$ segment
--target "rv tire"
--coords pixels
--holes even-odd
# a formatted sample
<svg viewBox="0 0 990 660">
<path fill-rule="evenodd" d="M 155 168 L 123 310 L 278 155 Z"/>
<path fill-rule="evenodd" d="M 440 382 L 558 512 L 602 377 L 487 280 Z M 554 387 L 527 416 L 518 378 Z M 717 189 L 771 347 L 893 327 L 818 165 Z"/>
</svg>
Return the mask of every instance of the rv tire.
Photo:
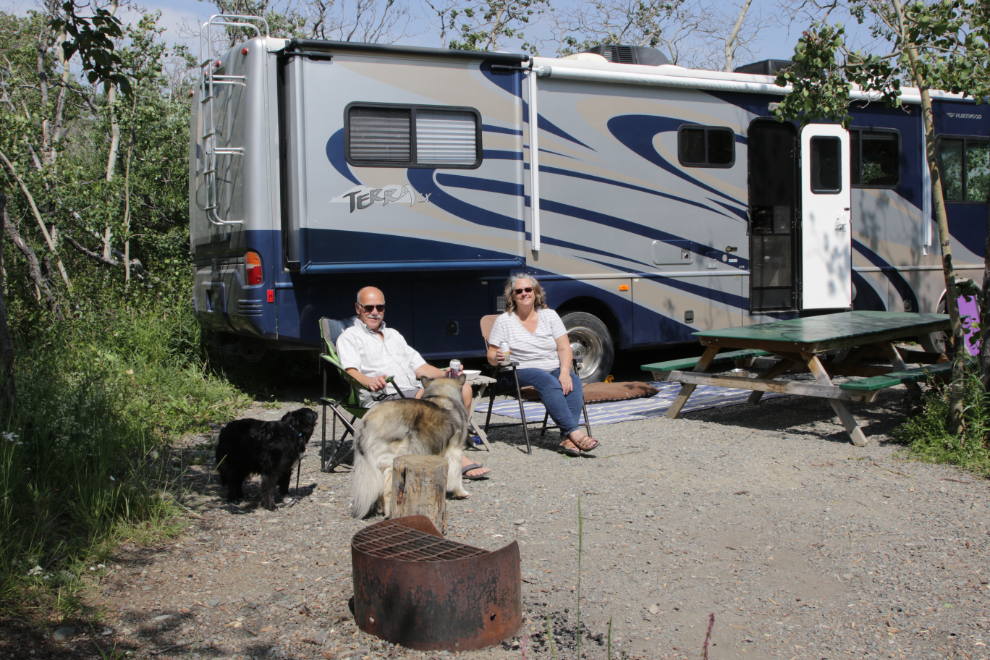
<svg viewBox="0 0 990 660">
<path fill-rule="evenodd" d="M 922 347 L 926 352 L 933 353 L 945 353 L 947 347 L 951 343 L 948 334 L 940 331 L 924 335 L 918 338 Z M 946 305 L 944 296 L 937 306 L 936 313 L 941 314 L 946 314 Z"/>
<path fill-rule="evenodd" d="M 562 320 L 567 331 L 574 356 L 583 358 L 580 366 L 575 365 L 582 382 L 601 382 L 607 377 L 612 367 L 614 356 L 614 347 L 612 338 L 605 324 L 594 315 L 583 312 L 571 312 L 563 315 Z"/>
</svg>

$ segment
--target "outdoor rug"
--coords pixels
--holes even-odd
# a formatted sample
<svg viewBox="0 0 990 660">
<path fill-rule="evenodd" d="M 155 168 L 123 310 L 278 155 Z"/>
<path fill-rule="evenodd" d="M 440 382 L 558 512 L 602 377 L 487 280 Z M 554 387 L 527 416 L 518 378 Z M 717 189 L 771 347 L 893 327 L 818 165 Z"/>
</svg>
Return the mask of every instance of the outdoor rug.
<svg viewBox="0 0 990 660">
<path fill-rule="evenodd" d="M 665 414 L 680 390 L 682 384 L 669 382 L 649 382 L 650 385 L 660 390 L 658 394 L 649 398 L 595 404 L 587 406 L 589 420 L 592 425 L 606 424 L 647 419 Z M 746 403 L 752 391 L 699 385 L 688 400 L 681 413 L 705 409 Z M 493 407 L 494 414 L 521 419 L 518 402 L 514 399 L 497 399 Z M 528 421 L 542 421 L 545 411 L 543 404 L 535 402 L 525 402 L 524 407 Z M 482 400 L 475 411 L 487 415 L 487 400 Z M 786 396 L 782 394 L 764 392 L 763 398 Z"/>
</svg>

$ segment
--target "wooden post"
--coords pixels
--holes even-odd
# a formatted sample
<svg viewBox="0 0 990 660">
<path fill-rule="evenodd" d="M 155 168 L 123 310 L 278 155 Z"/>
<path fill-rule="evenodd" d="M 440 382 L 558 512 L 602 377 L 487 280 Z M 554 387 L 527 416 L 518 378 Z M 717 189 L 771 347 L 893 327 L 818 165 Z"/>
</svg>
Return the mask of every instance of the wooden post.
<svg viewBox="0 0 990 660">
<path fill-rule="evenodd" d="M 391 517 L 395 518 L 413 515 L 426 515 L 443 535 L 447 530 L 446 509 L 446 500 L 447 460 L 440 456 L 428 455 L 408 455 L 394 458 L 390 506 Z"/>
</svg>

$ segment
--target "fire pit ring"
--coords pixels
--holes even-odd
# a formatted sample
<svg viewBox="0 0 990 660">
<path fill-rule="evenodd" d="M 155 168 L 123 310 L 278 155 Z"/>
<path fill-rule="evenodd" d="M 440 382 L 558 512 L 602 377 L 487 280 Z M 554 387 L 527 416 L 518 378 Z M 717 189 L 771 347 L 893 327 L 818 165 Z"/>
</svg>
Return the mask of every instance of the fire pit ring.
<svg viewBox="0 0 990 660">
<path fill-rule="evenodd" d="M 496 551 L 488 551 L 445 539 L 426 516 L 410 516 L 376 523 L 358 532 L 352 539 L 352 558 L 354 589 L 354 612 L 357 625 L 365 632 L 412 649 L 460 651 L 482 649 L 514 636 L 522 622 L 520 553 L 515 541 Z"/>
</svg>

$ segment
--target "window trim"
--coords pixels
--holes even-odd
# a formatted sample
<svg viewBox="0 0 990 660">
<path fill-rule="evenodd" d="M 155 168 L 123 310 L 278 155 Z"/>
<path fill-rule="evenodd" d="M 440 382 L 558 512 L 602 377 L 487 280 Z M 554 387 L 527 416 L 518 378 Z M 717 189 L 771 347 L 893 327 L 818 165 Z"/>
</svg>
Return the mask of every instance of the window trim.
<svg viewBox="0 0 990 660">
<path fill-rule="evenodd" d="M 354 101 L 344 107 L 344 155 L 346 163 L 354 167 L 400 168 L 407 169 L 477 169 L 483 163 L 482 124 L 482 115 L 476 108 L 463 106 L 382 103 Z M 408 162 L 386 161 L 353 161 L 350 152 L 350 132 L 349 113 L 354 108 L 367 108 L 410 111 L 410 153 L 413 159 Z M 460 163 L 453 164 L 433 163 L 417 163 L 417 145 L 416 114 L 418 110 L 461 112 L 473 113 L 475 120 L 476 160 L 472 164 Z"/>
<path fill-rule="evenodd" d="M 809 190 L 814 195 L 838 195 L 844 192 L 842 176 L 842 159 L 841 148 L 842 142 L 841 138 L 835 135 L 812 135 L 810 139 L 808 147 L 809 151 Z M 833 141 L 839 144 L 838 173 L 838 187 L 833 189 L 814 188 L 814 163 L 813 158 L 815 141 Z"/>
<path fill-rule="evenodd" d="M 859 127 L 850 128 L 850 152 L 852 144 L 852 137 L 851 133 L 854 131 L 860 133 L 859 140 L 859 152 L 856 157 L 860 165 L 860 179 L 862 179 L 862 150 L 863 142 L 861 133 L 865 131 L 877 133 L 891 133 L 897 136 L 897 180 L 895 184 L 887 184 L 883 185 L 854 183 L 851 181 L 852 177 L 852 158 L 853 154 L 850 154 L 850 185 L 851 189 L 897 189 L 902 184 L 902 167 L 901 163 L 903 152 L 903 142 L 899 130 L 885 127 L 876 128 L 874 127 L 863 126 Z"/>
<path fill-rule="evenodd" d="M 726 169 L 734 167 L 736 155 L 736 133 L 731 127 L 723 126 L 692 124 L 686 123 L 678 127 L 677 140 L 677 155 L 679 164 L 685 167 L 696 168 L 709 168 Z M 732 136 L 732 157 L 730 162 L 726 164 L 710 164 L 707 162 L 708 154 L 708 134 L 710 130 L 728 131 Z M 706 163 L 689 163 L 682 160 L 681 155 L 681 135 L 684 130 L 696 130 L 703 129 L 705 142 L 704 147 Z"/>
<path fill-rule="evenodd" d="M 987 205 L 987 200 L 977 201 L 965 199 L 968 189 L 968 167 L 966 143 L 970 140 L 975 140 L 987 142 L 990 149 L 990 138 L 983 136 L 975 135 L 945 134 L 936 135 L 936 159 L 939 159 L 941 153 L 940 148 L 943 139 L 954 139 L 963 141 L 963 173 L 964 177 L 963 182 L 963 195 L 964 199 L 958 200 L 943 199 L 945 204 L 968 205 Z"/>
</svg>

